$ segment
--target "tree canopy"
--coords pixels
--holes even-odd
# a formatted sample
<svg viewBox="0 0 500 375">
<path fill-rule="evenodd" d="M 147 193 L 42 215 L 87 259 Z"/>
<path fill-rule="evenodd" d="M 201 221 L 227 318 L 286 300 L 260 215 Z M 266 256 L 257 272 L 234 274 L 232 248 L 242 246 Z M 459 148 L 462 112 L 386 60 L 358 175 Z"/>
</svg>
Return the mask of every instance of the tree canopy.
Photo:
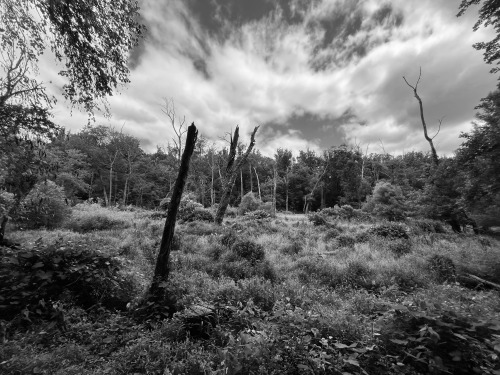
<svg viewBox="0 0 500 375">
<path fill-rule="evenodd" d="M 38 105 L 51 104 L 52 99 L 48 97 L 42 84 L 32 77 L 37 73 L 37 65 L 40 55 L 50 48 L 58 61 L 64 63 L 64 67 L 59 74 L 67 79 L 64 89 L 64 95 L 72 103 L 91 113 L 98 107 L 97 102 L 112 94 L 121 84 L 129 83 L 128 53 L 138 42 L 144 31 L 144 27 L 139 23 L 138 4 L 131 0 L 117 0 L 112 2 L 101 0 L 5 0 L 0 3 L 0 44 L 2 63 L 5 76 L 0 78 L 0 106 L 5 104 L 10 100 Z"/>
<path fill-rule="evenodd" d="M 487 42 L 479 42 L 474 44 L 473 47 L 478 50 L 484 50 L 483 57 L 486 63 L 499 65 L 500 61 L 500 2 L 497 0 L 463 0 L 459 7 L 458 17 L 462 16 L 471 5 L 477 5 L 481 3 L 481 7 L 479 11 L 479 18 L 473 27 L 473 31 L 477 31 L 483 24 L 484 27 L 493 26 L 497 34 L 495 38 Z M 491 69 L 491 74 L 500 71 L 500 67 L 496 66 Z"/>
</svg>

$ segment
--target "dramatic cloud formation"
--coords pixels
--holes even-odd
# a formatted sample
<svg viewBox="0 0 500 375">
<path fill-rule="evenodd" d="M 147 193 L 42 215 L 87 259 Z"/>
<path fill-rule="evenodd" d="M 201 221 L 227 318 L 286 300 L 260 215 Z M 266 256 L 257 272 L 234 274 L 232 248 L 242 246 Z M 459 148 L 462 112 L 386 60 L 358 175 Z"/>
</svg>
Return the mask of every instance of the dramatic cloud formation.
<svg viewBox="0 0 500 375">
<path fill-rule="evenodd" d="M 422 75 L 419 88 L 431 133 L 436 131 L 440 119 L 443 125 L 435 142 L 439 154 L 449 154 L 460 144 L 459 133 L 468 130 L 478 101 L 495 87 L 496 81 L 483 61 L 480 53 L 471 47 L 475 41 L 492 39 L 491 31 L 472 32 L 472 26 L 477 16 L 473 8 L 462 18 L 456 18 L 459 1 L 437 0 L 378 1 L 374 0 L 173 0 L 169 1 L 143 0 L 141 13 L 148 28 L 148 36 L 131 56 L 131 83 L 121 94 L 111 98 L 112 124 L 139 138 L 148 150 L 167 143 L 174 134 L 160 108 L 165 97 L 175 100 L 177 113 L 196 123 L 204 137 L 215 140 L 239 124 L 244 134 L 249 134 L 254 125 L 261 124 L 256 147 L 270 156 L 278 146 L 293 149 L 320 149 L 346 142 L 369 146 L 371 151 L 400 152 L 412 150 L 427 150 L 428 146 L 423 138 L 417 103 L 410 88 L 402 80 L 403 75 L 414 85 L 422 66 Z M 67 110 L 62 103 L 56 109 L 56 121 L 76 131 L 87 122 L 85 116 L 74 112 L 70 118 Z M 56 68 L 48 65 L 41 69 L 45 78 L 54 82 L 52 88 L 56 93 L 63 84 L 54 74 Z"/>
</svg>

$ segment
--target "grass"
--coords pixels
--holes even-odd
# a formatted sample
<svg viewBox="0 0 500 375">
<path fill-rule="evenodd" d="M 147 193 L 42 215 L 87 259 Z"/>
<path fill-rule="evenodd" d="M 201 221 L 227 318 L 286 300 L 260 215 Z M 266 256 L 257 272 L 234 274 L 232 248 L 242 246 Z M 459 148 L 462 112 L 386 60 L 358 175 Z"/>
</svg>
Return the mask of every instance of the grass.
<svg viewBox="0 0 500 375">
<path fill-rule="evenodd" d="M 437 255 L 451 259 L 458 276 L 471 273 L 494 282 L 500 282 L 500 241 L 495 237 L 432 232 L 410 229 L 409 239 L 385 237 L 371 233 L 372 223 L 337 221 L 327 226 L 313 226 L 304 215 L 278 214 L 276 218 L 256 220 L 242 217 L 229 219 L 224 228 L 203 221 L 176 225 L 179 248 L 171 253 L 172 268 L 169 289 L 180 310 L 195 305 L 218 306 L 215 323 L 210 323 L 208 338 L 200 339 L 186 327 L 181 314 L 162 322 L 138 322 L 127 314 L 101 309 L 87 311 L 69 301 L 63 302 L 68 330 L 62 333 L 49 319 L 28 324 L 17 321 L 7 322 L 7 341 L 0 349 L 0 369 L 2 373 L 90 374 L 161 373 L 175 374 L 270 373 L 389 373 L 446 373 L 446 367 L 457 373 L 471 373 L 475 366 L 492 372 L 500 366 L 493 352 L 499 336 L 484 333 L 494 329 L 500 308 L 498 291 L 483 289 L 469 289 L 453 280 L 444 281 L 437 277 L 427 261 Z M 130 300 L 138 300 L 150 282 L 163 227 L 163 220 L 153 220 L 148 212 L 114 210 L 91 206 L 77 206 L 62 228 L 55 230 L 13 231 L 9 238 L 27 248 L 58 243 L 85 244 L 104 254 L 118 258 L 141 289 Z M 468 362 L 454 368 L 458 357 L 435 359 L 440 347 L 432 341 L 446 336 L 445 328 L 454 318 L 460 320 L 453 332 L 466 339 L 457 341 Z M 251 256 L 237 247 L 234 252 L 235 241 L 250 241 Z M 482 328 L 481 334 L 463 328 L 469 323 Z M 433 327 L 439 336 L 421 333 L 424 327 Z M 412 344 L 412 340 L 420 337 L 421 347 Z"/>
</svg>

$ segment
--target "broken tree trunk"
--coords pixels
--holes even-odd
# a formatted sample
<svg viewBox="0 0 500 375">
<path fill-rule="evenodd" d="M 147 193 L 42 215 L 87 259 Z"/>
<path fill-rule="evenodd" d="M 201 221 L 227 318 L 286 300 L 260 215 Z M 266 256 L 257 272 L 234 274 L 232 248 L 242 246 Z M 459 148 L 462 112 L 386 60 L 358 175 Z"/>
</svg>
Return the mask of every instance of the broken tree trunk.
<svg viewBox="0 0 500 375">
<path fill-rule="evenodd" d="M 259 200 L 262 201 L 260 185 L 259 177 L 255 167 L 253 167 L 254 170 L 256 175 L 258 190 L 259 196 Z"/>
<path fill-rule="evenodd" d="M 170 202 L 168 206 L 167 216 L 155 268 L 154 276 L 150 291 L 150 295 L 156 296 L 168 279 L 170 268 L 170 252 L 174 234 L 177 213 L 183 191 L 188 175 L 190 159 L 194 149 L 198 132 L 193 122 L 188 128 L 184 151 L 182 155 L 181 162 L 177 178 L 174 185 Z"/>
<path fill-rule="evenodd" d="M 216 214 L 215 221 L 216 224 L 221 225 L 224 217 L 225 212 L 229 203 L 231 193 L 239 172 L 252 150 L 255 144 L 255 135 L 259 127 L 260 126 L 255 127 L 251 135 L 251 141 L 245 153 L 239 157 L 239 158 L 235 166 L 234 164 L 238 139 L 239 135 L 239 129 L 237 125 L 234 134 L 231 138 L 231 145 L 227 163 L 224 181 L 224 187 L 220 203 Z"/>
<path fill-rule="evenodd" d="M 403 78 L 406 83 L 413 91 L 415 97 L 419 103 L 420 115 L 423 128 L 424 132 L 424 136 L 431 148 L 432 157 L 434 165 L 437 167 L 439 163 L 439 161 L 436 150 L 433 143 L 433 139 L 438 135 L 439 131 L 433 137 L 429 137 L 427 130 L 427 126 L 424 117 L 423 109 L 423 105 L 422 101 L 417 92 L 417 88 L 421 77 L 421 67 L 419 77 L 415 85 L 415 86 L 409 84 L 404 75 Z"/>
</svg>

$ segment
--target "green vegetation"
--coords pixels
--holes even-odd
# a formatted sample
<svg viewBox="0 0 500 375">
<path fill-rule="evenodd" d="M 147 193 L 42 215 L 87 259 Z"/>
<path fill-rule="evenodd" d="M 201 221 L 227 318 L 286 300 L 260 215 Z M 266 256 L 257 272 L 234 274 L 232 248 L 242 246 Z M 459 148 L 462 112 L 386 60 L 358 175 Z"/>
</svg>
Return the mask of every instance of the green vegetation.
<svg viewBox="0 0 500 375">
<path fill-rule="evenodd" d="M 227 220 L 227 228 L 203 221 L 183 222 L 178 225 L 167 292 L 174 308 L 168 319 L 140 315 L 136 308 L 151 279 L 164 221 L 151 219 L 149 211 L 108 209 L 91 205 L 77 205 L 58 229 L 13 230 L 10 238 L 23 244 L 17 249 L 1 248 L 0 293 L 5 342 L 0 350 L 1 373 L 91 374 L 160 373 L 183 374 L 261 374 L 329 373 L 446 374 L 495 373 L 498 369 L 500 296 L 486 284 L 473 284 L 466 276 L 473 273 L 492 283 L 500 283 L 500 239 L 491 236 L 453 233 L 449 230 L 436 230 L 435 222 L 380 223 L 336 218 L 327 225 L 315 226 L 302 215 L 265 218 L 255 227 L 247 216 Z M 119 223 L 82 230 L 84 222 Z"/>
</svg>

